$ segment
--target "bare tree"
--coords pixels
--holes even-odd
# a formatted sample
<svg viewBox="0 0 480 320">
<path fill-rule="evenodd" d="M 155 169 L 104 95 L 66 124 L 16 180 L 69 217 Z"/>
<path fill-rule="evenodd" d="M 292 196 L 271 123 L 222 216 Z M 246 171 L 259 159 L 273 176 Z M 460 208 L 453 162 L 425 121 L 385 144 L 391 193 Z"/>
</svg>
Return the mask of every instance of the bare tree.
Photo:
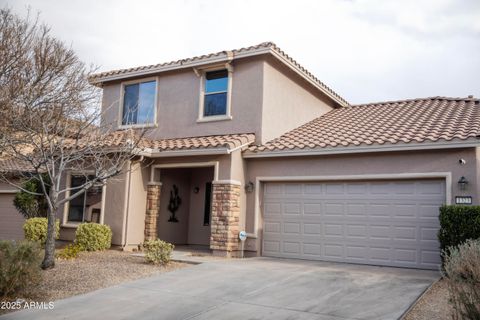
<svg viewBox="0 0 480 320">
<path fill-rule="evenodd" d="M 0 172 L 1 179 L 26 192 L 32 192 L 21 188 L 23 182 L 33 180 L 40 183 L 42 192 L 33 194 L 45 196 L 48 206 L 48 231 L 42 268 L 46 269 L 54 267 L 55 233 L 55 219 L 57 210 L 65 203 L 81 195 L 91 187 L 96 186 L 121 173 L 127 162 L 135 156 L 138 145 L 142 140 L 142 133 L 137 131 L 114 132 L 115 126 L 103 122 L 98 89 L 88 84 L 88 77 L 93 70 L 80 61 L 72 49 L 50 35 L 49 28 L 38 23 L 38 19 L 22 18 L 14 14 L 8 9 L 1 9 L 0 15 L 0 150 L 2 158 L 15 163 L 19 168 L 15 173 L 19 180 L 11 180 L 11 173 Z M 69 170 L 85 177 L 83 184 L 68 188 L 63 180 Z"/>
</svg>

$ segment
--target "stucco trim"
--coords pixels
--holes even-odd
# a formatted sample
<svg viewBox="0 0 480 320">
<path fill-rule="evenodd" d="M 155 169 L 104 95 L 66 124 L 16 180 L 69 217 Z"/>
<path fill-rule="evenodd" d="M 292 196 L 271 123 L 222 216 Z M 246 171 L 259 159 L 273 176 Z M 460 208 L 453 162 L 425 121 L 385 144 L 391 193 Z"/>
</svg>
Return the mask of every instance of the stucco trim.
<svg viewBox="0 0 480 320">
<path fill-rule="evenodd" d="M 405 151 L 416 150 L 423 150 L 446 149 L 458 148 L 479 147 L 480 143 L 476 138 L 463 141 L 457 141 L 426 143 L 408 144 L 372 146 L 357 146 L 345 147 L 325 148 L 302 150 L 291 150 L 269 151 L 262 151 L 257 153 L 250 151 L 246 151 L 243 155 L 244 158 L 259 158 L 282 157 L 310 156 L 321 155 L 346 154 L 362 153 L 383 152 Z"/>
<path fill-rule="evenodd" d="M 68 222 L 68 213 L 70 204 L 70 200 L 64 203 L 61 227 L 70 228 L 77 228 L 80 223 L 72 222 Z M 107 183 L 104 183 L 102 187 L 102 200 L 100 216 L 100 224 L 104 224 L 105 204 L 105 198 L 107 190 Z M 81 175 L 85 173 L 94 173 L 94 171 L 88 171 L 80 173 L 73 171 L 69 171 L 66 175 L 66 187 L 69 188 L 71 187 L 71 175 Z M 71 193 L 69 189 L 65 193 L 65 198 L 69 197 Z"/>
<path fill-rule="evenodd" d="M 131 179 L 132 161 L 128 161 L 127 165 L 128 169 L 126 173 L 125 182 L 125 191 L 124 206 L 122 216 L 122 231 L 121 240 L 122 248 L 126 246 L 128 242 L 128 219 L 130 199 Z"/>
<path fill-rule="evenodd" d="M 241 186 L 243 184 L 240 181 L 236 180 L 215 180 L 211 183 L 214 184 L 220 184 L 218 185 L 222 184 L 229 185 L 229 184 Z"/>
<path fill-rule="evenodd" d="M 247 237 L 252 238 L 258 238 L 259 226 L 259 220 L 261 213 L 261 197 L 260 193 L 261 187 L 261 183 L 268 182 L 284 182 L 297 181 L 301 182 L 316 181 L 334 181 L 369 180 L 392 180 L 415 179 L 419 179 L 436 178 L 445 179 L 445 189 L 446 204 L 450 206 L 452 197 L 452 172 L 429 172 L 425 173 L 403 173 L 381 174 L 342 175 L 322 176 L 262 176 L 256 177 L 255 189 L 254 220 L 254 233 L 247 233 Z"/>
<path fill-rule="evenodd" d="M 150 68 L 147 70 L 135 70 L 126 72 L 119 74 L 105 76 L 90 80 L 93 85 L 101 85 L 106 82 L 125 79 L 142 76 L 151 76 L 159 73 L 176 70 L 190 68 L 199 69 L 203 67 L 207 68 L 216 64 L 224 63 L 228 63 L 234 60 L 249 57 L 270 54 L 296 73 L 299 75 L 315 88 L 327 96 L 341 106 L 348 106 L 348 103 L 337 97 L 319 84 L 309 72 L 304 70 L 291 61 L 281 53 L 271 47 L 262 47 L 258 48 L 235 52 L 233 56 L 226 51 L 224 55 L 209 57 L 203 57 L 197 60 L 191 61 L 180 60 L 177 62 L 159 66 L 154 68 Z"/>
<path fill-rule="evenodd" d="M 167 151 L 160 151 L 152 149 L 146 149 L 142 151 L 137 151 L 135 154 L 152 158 L 170 157 L 187 156 L 213 155 L 226 154 L 230 153 L 228 148 L 207 148 L 205 149 L 195 149 Z"/>
<path fill-rule="evenodd" d="M 8 190 L 0 190 L 0 194 L 14 194 L 20 192 L 20 190 L 10 189 Z"/>
<path fill-rule="evenodd" d="M 321 87 L 312 77 L 308 75 L 297 66 L 288 59 L 287 59 L 281 54 L 275 50 L 271 50 L 270 53 L 281 62 L 305 80 L 311 85 L 320 91 L 328 97 L 343 107 L 347 106 L 348 104 L 337 97 L 333 94 Z"/>
<path fill-rule="evenodd" d="M 157 75 L 156 77 L 152 77 L 130 80 L 122 81 L 120 87 L 120 93 L 119 97 L 120 97 L 118 114 L 117 121 L 117 125 L 119 129 L 138 128 L 150 128 L 158 126 L 157 122 L 157 118 L 159 105 L 159 78 Z M 123 124 L 123 114 L 124 102 L 125 86 L 128 85 L 147 82 L 151 81 L 155 81 L 155 91 L 154 106 L 153 123 L 137 124 Z"/>
<path fill-rule="evenodd" d="M 157 164 L 151 166 L 150 176 L 150 180 L 149 183 L 154 183 L 159 181 L 155 181 L 155 171 L 156 169 L 177 168 L 186 168 L 209 167 L 214 167 L 214 181 L 218 181 L 219 171 L 219 162 L 217 161 L 212 161 L 208 162 L 199 162 L 179 163 Z"/>
<path fill-rule="evenodd" d="M 197 123 L 231 120 L 233 119 L 231 112 L 232 90 L 233 72 L 233 68 L 229 61 L 223 65 L 213 67 L 209 68 L 194 68 L 195 73 L 200 75 L 199 96 L 198 114 Z M 215 71 L 218 70 L 227 70 L 228 75 L 227 80 L 227 89 L 226 110 L 226 115 L 208 116 L 204 116 L 204 109 L 205 91 L 206 73 L 211 71 Z"/>
</svg>

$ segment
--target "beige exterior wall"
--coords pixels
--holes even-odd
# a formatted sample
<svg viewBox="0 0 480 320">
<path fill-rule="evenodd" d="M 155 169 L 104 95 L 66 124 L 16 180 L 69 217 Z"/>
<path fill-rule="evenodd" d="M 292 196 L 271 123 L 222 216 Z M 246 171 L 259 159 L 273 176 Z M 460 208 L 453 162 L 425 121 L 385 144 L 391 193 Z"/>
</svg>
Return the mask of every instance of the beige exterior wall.
<svg viewBox="0 0 480 320">
<path fill-rule="evenodd" d="M 105 208 L 105 224 L 109 224 L 116 235 L 114 245 L 125 245 L 129 248 L 134 248 L 144 241 L 144 237 L 146 202 L 146 185 L 150 181 L 151 165 L 176 165 L 189 163 L 194 165 L 200 163 L 218 163 L 218 180 L 230 180 L 232 167 L 230 155 L 216 155 L 214 156 L 182 157 L 151 159 L 146 158 L 143 163 L 133 163 L 131 174 L 127 172 L 107 184 L 107 188 Z M 208 244 L 205 239 L 209 236 L 210 228 L 203 225 L 203 195 L 205 182 L 213 180 L 213 167 L 200 167 L 189 170 L 182 168 L 178 169 L 180 181 L 183 181 L 180 191 L 189 191 L 182 196 L 182 208 L 190 207 L 192 208 L 180 214 L 185 214 L 186 219 L 182 219 L 182 223 L 192 219 L 193 210 L 201 211 L 201 224 L 198 230 L 190 229 L 188 223 L 175 224 L 175 229 L 163 229 L 167 225 L 173 225 L 167 222 L 169 213 L 166 207 L 169 197 L 169 192 L 177 175 L 169 176 L 167 172 L 171 169 L 154 169 L 154 181 L 162 182 L 161 202 L 162 212 L 158 220 L 157 228 L 160 236 L 165 237 L 176 243 Z M 190 194 L 195 183 L 201 185 L 200 193 L 194 196 Z M 197 208 L 197 197 L 201 198 L 202 207 Z M 123 223 L 125 214 L 128 218 L 128 224 Z M 129 197 L 125 198 L 126 193 L 130 193 Z M 128 205 L 128 211 L 123 210 Z M 126 185 L 130 181 L 130 188 Z M 193 205 L 188 205 L 191 200 Z M 185 173 L 189 176 L 184 177 Z"/>
<path fill-rule="evenodd" d="M 231 180 L 237 181 L 241 183 L 239 202 L 240 200 L 239 225 L 241 232 L 245 228 L 246 218 L 246 201 L 247 199 L 245 189 L 244 187 L 248 180 L 246 180 L 246 161 L 247 160 L 243 159 L 241 150 L 236 150 L 238 151 L 233 152 L 231 156 Z"/>
<path fill-rule="evenodd" d="M 145 219 L 146 208 L 147 186 L 150 176 L 150 170 L 143 162 L 133 162 L 129 177 L 130 185 L 128 192 L 128 210 L 126 213 L 125 238 L 126 246 L 136 246 L 144 241 Z"/>
<path fill-rule="evenodd" d="M 298 75 L 291 70 L 286 68 L 275 59 L 269 58 L 264 62 L 263 89 L 263 104 L 261 137 L 258 137 L 263 143 L 278 137 L 284 133 L 308 122 L 332 109 L 332 102 L 324 95 L 314 88 Z"/>
<path fill-rule="evenodd" d="M 109 225 L 112 230 L 112 245 L 124 245 L 124 232 L 123 234 L 125 219 L 126 191 L 126 181 L 128 174 L 126 170 L 118 176 L 109 180 L 107 183 L 106 188 L 104 212 L 104 224 Z"/>
<path fill-rule="evenodd" d="M 21 240 L 24 238 L 23 227 L 25 220 L 21 213 L 14 206 L 13 202 L 15 195 L 15 188 L 8 183 L 0 182 L 0 240 Z"/>
<path fill-rule="evenodd" d="M 196 75 L 192 68 L 159 74 L 156 78 L 158 82 L 158 88 L 156 126 L 148 131 L 148 136 L 154 138 L 172 138 L 239 133 L 256 133 L 256 143 L 264 143 L 327 112 L 332 109 L 333 102 L 304 79 L 270 56 L 260 56 L 232 61 L 233 67 L 231 101 L 231 120 L 226 120 L 210 122 L 197 122 L 199 110 L 201 78 Z M 121 114 L 122 87 L 121 82 L 113 82 L 103 85 L 103 106 L 105 114 L 104 123 L 117 125 Z"/>
<path fill-rule="evenodd" d="M 451 196 L 451 201 L 453 205 L 455 196 L 466 195 L 472 195 L 474 204 L 480 204 L 480 187 L 478 183 L 479 172 L 478 157 L 479 151 L 474 148 L 467 149 L 455 149 L 424 151 L 396 152 L 368 154 L 370 153 L 346 155 L 330 155 L 326 156 L 259 159 L 249 159 L 247 163 L 247 180 L 256 181 L 256 177 L 296 177 L 361 175 L 415 173 L 450 172 L 452 177 Z M 247 195 L 247 215 L 246 232 L 254 233 L 255 203 L 255 196 L 258 191 L 260 202 L 262 190 L 256 190 L 255 192 Z M 260 229 L 258 233 L 259 239 L 247 240 L 247 249 L 256 250 L 260 249 L 262 219 L 260 213 L 258 226 Z M 457 182 L 461 176 L 465 176 L 469 182 L 468 188 L 464 191 L 460 190 Z M 467 161 L 465 165 L 458 164 L 461 157 Z"/>
<path fill-rule="evenodd" d="M 181 70 L 176 72 L 163 73 L 158 76 L 157 127 L 149 130 L 149 136 L 156 138 L 168 138 L 241 133 L 260 133 L 263 74 L 263 64 L 262 60 L 245 59 L 233 62 L 231 109 L 232 120 L 197 123 L 199 112 L 200 90 L 200 79 L 192 69 Z M 103 106 L 105 114 L 104 122 L 116 124 L 121 116 L 121 82 L 106 84 L 103 88 Z"/>
</svg>

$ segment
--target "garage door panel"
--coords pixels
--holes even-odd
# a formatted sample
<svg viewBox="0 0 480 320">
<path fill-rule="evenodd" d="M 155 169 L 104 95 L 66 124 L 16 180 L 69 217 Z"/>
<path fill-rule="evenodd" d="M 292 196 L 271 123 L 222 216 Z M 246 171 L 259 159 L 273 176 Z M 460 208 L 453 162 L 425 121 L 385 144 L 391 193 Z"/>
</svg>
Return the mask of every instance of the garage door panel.
<svg viewBox="0 0 480 320">
<path fill-rule="evenodd" d="M 322 247 L 320 243 L 303 242 L 303 255 L 312 257 L 316 258 L 321 257 L 321 253 Z"/>
<path fill-rule="evenodd" d="M 269 256 L 361 263 L 423 268 L 437 268 L 440 262 L 439 246 L 437 238 L 438 226 L 438 207 L 445 202 L 445 184 L 443 180 L 399 181 L 304 183 L 266 183 L 264 191 L 264 231 L 263 254 Z"/>
<path fill-rule="evenodd" d="M 438 232 L 438 228 L 428 227 L 420 227 L 420 240 L 423 241 L 433 241 L 436 243 L 438 239 L 438 235 L 437 237 Z"/>
<path fill-rule="evenodd" d="M 303 223 L 303 234 L 307 236 L 312 235 L 321 235 L 322 233 L 322 224 L 320 223 L 312 223 L 307 222 Z"/>
</svg>

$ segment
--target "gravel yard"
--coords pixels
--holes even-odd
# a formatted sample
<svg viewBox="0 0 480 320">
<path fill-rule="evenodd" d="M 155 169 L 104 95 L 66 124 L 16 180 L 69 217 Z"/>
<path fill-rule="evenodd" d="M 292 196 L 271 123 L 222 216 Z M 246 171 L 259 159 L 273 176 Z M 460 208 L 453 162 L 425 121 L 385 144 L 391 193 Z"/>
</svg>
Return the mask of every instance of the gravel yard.
<svg viewBox="0 0 480 320">
<path fill-rule="evenodd" d="M 433 284 L 431 288 L 419 299 L 415 305 L 405 317 L 404 320 L 428 320 L 432 319 L 441 320 L 448 320 L 452 319 L 452 309 L 449 302 L 449 292 L 446 283 L 441 279 Z"/>
<path fill-rule="evenodd" d="M 165 266 L 156 266 L 145 263 L 143 257 L 132 256 L 130 252 L 126 252 L 114 250 L 108 250 L 101 252 L 81 252 L 78 258 L 70 260 L 56 260 L 55 268 L 42 272 L 43 278 L 40 284 L 29 297 L 25 297 L 27 301 L 53 301 L 111 286 L 124 282 L 146 277 L 156 274 L 171 271 L 188 266 L 186 263 L 172 262 Z M 0 310 L 0 314 L 5 313 L 5 310 Z"/>
</svg>

